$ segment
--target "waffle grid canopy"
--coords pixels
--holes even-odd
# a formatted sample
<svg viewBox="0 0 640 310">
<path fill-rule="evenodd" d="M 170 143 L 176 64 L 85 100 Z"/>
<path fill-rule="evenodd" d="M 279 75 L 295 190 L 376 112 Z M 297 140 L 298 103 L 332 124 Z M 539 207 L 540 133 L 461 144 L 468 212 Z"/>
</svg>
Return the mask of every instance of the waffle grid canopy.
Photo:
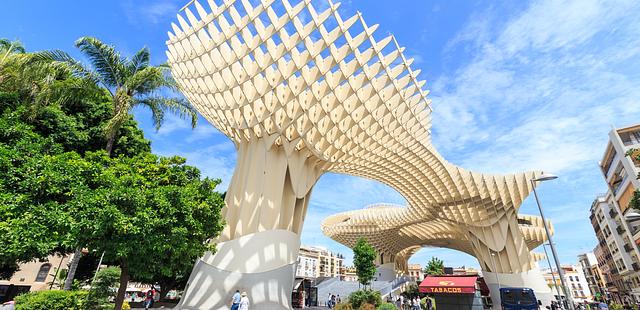
<svg viewBox="0 0 640 310">
<path fill-rule="evenodd" d="M 541 174 L 537 172 L 497 175 L 474 173 L 447 162 L 435 150 L 430 141 L 431 109 L 424 81 L 418 79 L 420 71 L 411 69 L 412 59 L 407 59 L 393 36 L 379 36 L 375 32 L 379 25 L 367 25 L 360 13 L 343 19 L 338 12 L 339 4 L 313 4 L 308 0 L 293 3 L 287 0 L 228 0 L 216 2 L 209 0 L 207 9 L 197 1 L 190 3 L 177 18 L 179 25 L 172 24 L 173 32 L 169 32 L 167 57 L 174 77 L 187 98 L 207 120 L 231 139 L 241 151 L 244 145 L 262 143 L 268 148 L 282 149 L 288 156 L 303 156 L 305 167 L 310 166 L 320 172 L 309 179 L 314 183 L 322 172 L 329 171 L 374 179 L 393 187 L 407 199 L 408 207 L 372 208 L 335 215 L 322 223 L 324 234 L 351 247 L 357 236 L 364 236 L 393 261 L 396 257 L 407 258 L 420 246 L 431 245 L 451 247 L 477 256 L 483 268 L 503 272 L 518 272 L 532 269 L 534 258 L 529 251 L 546 240 L 540 229 L 542 221 L 535 217 L 527 217 L 529 224 L 519 226 L 517 210 L 533 188 L 529 180 Z M 490 253 L 498 253 L 498 267 L 489 266 Z M 311 184 L 295 196 L 304 197 L 310 190 Z M 291 174 L 300 169 L 289 163 Z M 292 231 L 299 233 L 300 227 L 295 225 Z M 250 231 L 260 231 L 263 224 Z"/>
</svg>

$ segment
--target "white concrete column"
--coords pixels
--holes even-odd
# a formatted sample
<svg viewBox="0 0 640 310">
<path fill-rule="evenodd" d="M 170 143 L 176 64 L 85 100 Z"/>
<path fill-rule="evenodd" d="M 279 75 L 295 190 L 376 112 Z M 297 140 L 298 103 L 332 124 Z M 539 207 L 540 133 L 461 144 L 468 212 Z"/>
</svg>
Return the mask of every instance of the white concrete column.
<svg viewBox="0 0 640 310">
<path fill-rule="evenodd" d="M 230 298 L 236 290 L 247 292 L 253 309 L 291 309 L 290 299 L 300 243 L 300 233 L 304 220 L 312 188 L 322 171 L 315 166 L 316 162 L 315 158 L 288 146 L 278 146 L 274 144 L 275 138 L 267 137 L 253 140 L 239 145 L 236 168 L 225 199 L 226 205 L 222 212 L 227 224 L 218 240 L 216 254 L 208 253 L 196 263 L 178 309 L 228 309 Z"/>
</svg>

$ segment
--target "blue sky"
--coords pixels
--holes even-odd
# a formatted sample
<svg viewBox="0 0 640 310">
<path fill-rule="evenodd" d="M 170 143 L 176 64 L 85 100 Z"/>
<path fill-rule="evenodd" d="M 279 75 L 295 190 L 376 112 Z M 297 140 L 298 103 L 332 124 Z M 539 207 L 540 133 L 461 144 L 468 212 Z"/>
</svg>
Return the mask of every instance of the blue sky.
<svg viewBox="0 0 640 310">
<path fill-rule="evenodd" d="M 606 190 L 597 165 L 603 153 L 611 126 L 621 127 L 640 122 L 640 1 L 513 1 L 502 3 L 490 3 L 486 1 L 353 1 L 342 2 L 341 12 L 344 17 L 360 10 L 368 24 L 380 24 L 377 38 L 393 33 L 409 57 L 415 58 L 414 69 L 421 69 L 433 102 L 433 143 L 448 160 L 471 170 L 500 173 L 530 170 L 543 170 L 558 174 L 560 179 L 540 186 L 540 195 L 548 217 L 555 223 L 556 237 L 562 263 L 575 263 L 577 254 L 593 249 L 596 242 L 588 217 L 590 205 L 597 194 Z M 86 34 L 115 45 L 128 56 L 144 45 L 151 49 L 154 63 L 165 62 L 164 50 L 170 23 L 186 1 L 34 1 L 7 1 L 2 5 L 3 17 L 0 21 L 0 37 L 19 39 L 31 50 L 60 48 L 79 56 L 73 47 L 74 40 Z M 170 117 L 158 132 L 153 131 L 148 111 L 138 110 L 134 112 L 152 143 L 153 152 L 163 155 L 180 154 L 209 176 L 223 179 L 223 191 L 230 180 L 235 162 L 235 151 L 232 143 L 202 118 L 196 130 L 191 130 L 185 121 Z M 303 243 L 323 246 L 342 253 L 350 260 L 352 251 L 323 236 L 318 223 L 332 213 L 360 208 L 377 202 L 404 203 L 404 199 L 391 188 L 370 180 L 327 173 L 320 179 L 314 190 L 302 237 Z M 410 261 L 423 264 L 432 256 L 438 256 L 451 266 L 478 266 L 473 257 L 451 250 L 425 248 L 415 255 Z M 523 205 L 520 213 L 537 214 L 531 196 Z"/>
</svg>

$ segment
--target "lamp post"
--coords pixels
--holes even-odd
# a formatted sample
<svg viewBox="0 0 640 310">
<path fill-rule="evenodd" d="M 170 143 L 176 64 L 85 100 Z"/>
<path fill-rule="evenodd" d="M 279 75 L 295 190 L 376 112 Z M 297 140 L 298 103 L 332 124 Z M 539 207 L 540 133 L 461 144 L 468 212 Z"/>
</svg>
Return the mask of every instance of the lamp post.
<svg viewBox="0 0 640 310">
<path fill-rule="evenodd" d="M 537 205 L 543 222 L 543 226 L 545 230 L 552 253 L 553 254 L 555 263 L 567 301 L 567 305 L 569 309 L 574 310 L 573 302 L 568 301 L 572 294 L 567 290 L 567 288 L 564 277 L 564 273 L 561 267 L 558 257 L 557 252 L 553 243 L 551 234 L 548 227 L 547 222 L 542 209 L 537 192 L 535 188 L 535 182 L 540 182 L 557 179 L 557 176 L 549 174 L 544 174 L 537 178 L 530 179 L 534 194 Z"/>
<path fill-rule="evenodd" d="M 499 291 L 501 288 L 501 286 L 498 274 L 496 267 L 496 266 L 494 258 L 496 255 L 496 253 L 490 250 L 491 259 L 493 267 L 493 269 L 496 279 L 498 286 Z"/>
<path fill-rule="evenodd" d="M 544 243 L 543 246 L 543 247 L 550 271 L 551 275 L 552 275 L 553 285 L 556 290 L 557 294 L 558 292 L 558 297 L 559 301 L 562 301 L 562 294 L 561 294 L 557 284 L 557 281 L 553 272 L 553 269 L 551 265 L 550 259 L 545 246 L 548 244 Z"/>
</svg>

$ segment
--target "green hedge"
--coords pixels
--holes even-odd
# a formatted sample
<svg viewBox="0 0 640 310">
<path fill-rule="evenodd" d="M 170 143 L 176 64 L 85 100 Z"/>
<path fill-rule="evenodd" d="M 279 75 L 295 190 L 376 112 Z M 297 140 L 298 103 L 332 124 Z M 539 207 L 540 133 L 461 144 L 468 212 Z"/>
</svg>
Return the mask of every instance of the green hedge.
<svg viewBox="0 0 640 310">
<path fill-rule="evenodd" d="M 353 309 L 359 309 L 361 305 L 366 304 L 370 304 L 374 306 L 374 308 L 382 303 L 381 295 L 380 292 L 368 289 L 364 289 L 366 290 L 361 290 L 353 292 L 349 297 L 349 303 L 352 305 Z"/>
<path fill-rule="evenodd" d="M 390 303 L 384 303 L 377 307 L 377 310 L 397 310 L 397 308 L 394 304 Z"/>
<path fill-rule="evenodd" d="M 84 310 L 83 304 L 87 295 L 87 291 L 70 291 L 49 290 L 45 291 L 33 292 L 17 296 L 15 300 L 16 301 L 15 310 Z"/>
</svg>

